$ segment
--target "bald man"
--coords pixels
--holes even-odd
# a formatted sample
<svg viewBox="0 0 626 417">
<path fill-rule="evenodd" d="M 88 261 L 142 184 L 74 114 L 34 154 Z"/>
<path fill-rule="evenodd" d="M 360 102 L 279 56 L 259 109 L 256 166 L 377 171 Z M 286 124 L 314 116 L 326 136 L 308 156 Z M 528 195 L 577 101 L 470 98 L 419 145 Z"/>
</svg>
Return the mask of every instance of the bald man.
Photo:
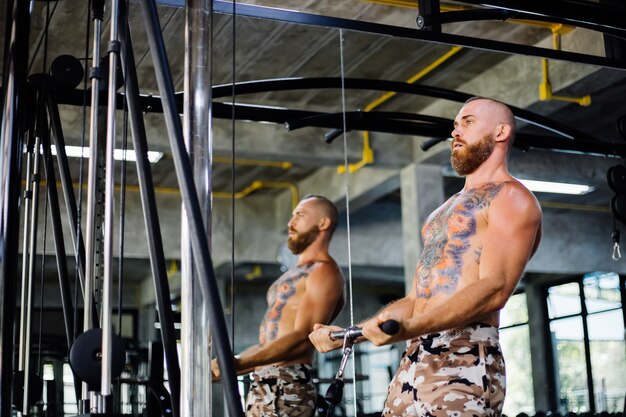
<svg viewBox="0 0 626 417">
<path fill-rule="evenodd" d="M 276 417 L 280 416 L 309 417 L 313 415 L 316 407 L 316 390 L 311 381 L 311 367 L 315 350 L 308 337 L 315 323 L 331 323 L 344 306 L 344 281 L 340 268 L 329 253 L 329 245 L 338 221 L 337 208 L 325 197 L 310 195 L 304 198 L 293 211 L 291 219 L 288 223 L 288 246 L 292 253 L 298 255 L 296 266 L 286 272 L 272 284 L 267 294 L 268 308 L 261 322 L 258 343 L 235 357 L 235 366 L 239 375 L 252 371 L 252 382 L 247 399 L 246 414 L 252 417 Z M 219 378 L 219 367 L 214 359 L 211 367 L 215 378 Z"/>
<path fill-rule="evenodd" d="M 530 257 L 534 254 L 540 240 L 542 215 L 536 197 L 508 172 L 507 159 L 515 134 L 515 120 L 511 111 L 505 104 L 491 99 L 476 97 L 467 101 L 456 116 L 452 133 L 451 164 L 458 174 L 465 177 L 465 187 L 428 216 L 422 231 L 424 248 L 418 261 L 411 289 L 407 296 L 382 309 L 376 316 L 362 323 L 364 338 L 379 346 L 407 339 L 407 346 L 398 369 L 390 384 L 383 416 L 496 416 L 501 414 L 505 393 L 505 369 L 498 338 L 499 313 L 514 290 Z M 330 340 L 330 332 L 339 328 L 316 324 L 310 339 L 322 353 L 340 347 L 339 343 Z M 391 337 L 380 330 L 379 325 L 390 318 L 400 322 L 400 332 Z"/>
</svg>

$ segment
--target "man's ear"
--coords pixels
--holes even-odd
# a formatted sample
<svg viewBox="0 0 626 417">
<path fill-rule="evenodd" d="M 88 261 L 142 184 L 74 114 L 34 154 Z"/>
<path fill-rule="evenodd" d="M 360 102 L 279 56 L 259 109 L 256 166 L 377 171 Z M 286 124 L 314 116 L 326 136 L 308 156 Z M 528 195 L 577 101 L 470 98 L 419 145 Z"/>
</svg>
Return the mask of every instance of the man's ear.
<svg viewBox="0 0 626 417">
<path fill-rule="evenodd" d="M 496 132 L 495 139 L 496 142 L 503 142 L 509 138 L 511 134 L 511 126 L 507 124 L 498 124 L 496 128 Z"/>
<path fill-rule="evenodd" d="M 319 222 L 318 225 L 319 230 L 328 230 L 330 226 L 331 222 L 329 218 L 327 217 L 322 217 Z"/>
</svg>

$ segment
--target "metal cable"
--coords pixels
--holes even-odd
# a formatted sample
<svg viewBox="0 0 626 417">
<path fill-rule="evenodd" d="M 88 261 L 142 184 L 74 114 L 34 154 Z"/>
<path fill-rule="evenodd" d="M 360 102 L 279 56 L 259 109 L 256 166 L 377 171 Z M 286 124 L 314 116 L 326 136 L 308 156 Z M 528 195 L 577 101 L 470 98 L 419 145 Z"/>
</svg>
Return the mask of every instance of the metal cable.
<svg viewBox="0 0 626 417">
<path fill-rule="evenodd" d="M 353 296 L 352 273 L 351 246 L 350 214 L 349 195 L 349 179 L 348 160 L 347 133 L 346 110 L 345 85 L 345 73 L 343 49 L 343 29 L 339 29 L 340 41 L 340 59 L 341 81 L 342 120 L 343 136 L 344 165 L 345 171 L 344 175 L 345 191 L 346 218 L 347 232 L 348 278 L 349 302 L 350 314 L 350 325 L 354 326 Z M 352 379 L 354 416 L 357 416 L 356 378 L 356 370 L 354 352 L 352 355 Z"/>
<path fill-rule="evenodd" d="M 234 293 L 235 277 L 235 181 L 236 177 L 235 168 L 235 159 L 236 155 L 235 140 L 236 133 L 235 112 L 236 91 L 235 93 L 236 78 L 236 0 L 233 0 L 232 7 L 232 59 L 231 64 L 232 86 L 233 84 L 231 99 L 232 104 L 231 117 L 231 131 L 232 135 L 231 140 L 231 218 L 231 268 L 230 273 L 231 277 L 230 296 L 231 318 L 231 347 L 234 351 L 235 329 L 235 297 Z"/>
</svg>

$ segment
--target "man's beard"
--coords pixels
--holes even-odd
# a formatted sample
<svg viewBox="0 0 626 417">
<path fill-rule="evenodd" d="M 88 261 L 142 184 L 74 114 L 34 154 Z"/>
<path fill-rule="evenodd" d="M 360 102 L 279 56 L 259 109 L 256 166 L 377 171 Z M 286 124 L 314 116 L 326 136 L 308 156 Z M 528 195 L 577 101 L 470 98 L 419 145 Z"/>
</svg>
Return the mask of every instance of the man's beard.
<svg viewBox="0 0 626 417">
<path fill-rule="evenodd" d="M 290 236 L 287 243 L 288 247 L 293 254 L 297 255 L 301 254 L 304 250 L 310 246 L 320 233 L 320 229 L 316 226 L 314 226 L 309 230 L 302 233 L 297 233 L 293 236 Z"/>
<path fill-rule="evenodd" d="M 485 161 L 489 158 L 495 147 L 495 142 L 492 135 L 490 134 L 483 137 L 482 140 L 475 144 L 470 145 L 464 142 L 464 146 L 455 152 L 454 147 L 451 156 L 451 163 L 453 168 L 459 175 L 464 176 L 471 174 Z"/>
</svg>

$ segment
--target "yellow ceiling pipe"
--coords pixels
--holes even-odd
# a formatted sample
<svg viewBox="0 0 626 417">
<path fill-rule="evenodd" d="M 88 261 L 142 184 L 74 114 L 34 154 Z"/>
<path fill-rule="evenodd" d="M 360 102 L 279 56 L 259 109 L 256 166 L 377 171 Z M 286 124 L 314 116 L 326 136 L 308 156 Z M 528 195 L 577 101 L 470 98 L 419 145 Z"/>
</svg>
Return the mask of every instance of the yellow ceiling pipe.
<svg viewBox="0 0 626 417">
<path fill-rule="evenodd" d="M 264 160 L 246 159 L 242 159 L 236 158 L 233 162 L 237 165 L 250 165 L 259 166 L 276 167 L 284 169 L 289 169 L 293 167 L 293 165 L 291 162 L 283 161 L 270 161 Z M 227 157 L 214 156 L 212 160 L 214 163 L 229 164 L 233 163 L 232 158 Z"/>
<path fill-rule="evenodd" d="M 296 207 L 299 201 L 299 194 L 297 186 L 295 184 L 287 182 L 265 182 L 256 180 L 242 190 L 233 194 L 229 192 L 213 192 L 212 195 L 217 198 L 231 198 L 240 199 L 245 197 L 257 190 L 264 188 L 277 188 L 290 189 L 292 196 L 292 208 Z"/>
<path fill-rule="evenodd" d="M 460 46 L 453 46 L 450 50 L 430 64 L 408 79 L 406 83 L 410 84 L 414 83 L 428 74 L 445 62 L 462 49 Z M 363 131 L 363 143 L 362 158 L 358 163 L 348 165 L 348 171 L 351 173 L 358 171 L 363 167 L 374 162 L 374 155 L 373 150 L 370 146 L 369 131 Z M 365 107 L 364 112 L 369 112 L 387 101 L 397 94 L 396 92 L 387 92 L 375 100 L 370 103 Z M 341 165 L 337 167 L 337 172 L 341 174 L 345 173 L 345 165 Z"/>
<path fill-rule="evenodd" d="M 263 188 L 280 188 L 289 189 L 292 194 L 292 207 L 295 208 L 299 201 L 299 192 L 297 187 L 295 184 L 287 182 L 274 182 L 254 181 L 252 184 L 240 191 L 235 193 L 235 198 L 238 199 L 245 197 L 254 191 Z M 180 189 L 173 187 L 154 187 L 155 193 L 160 194 L 180 195 Z M 228 192 L 215 191 L 211 194 L 217 198 L 231 198 L 232 194 Z M 137 185 L 127 185 L 125 187 L 126 192 L 140 192 L 140 187 Z M 40 186 L 44 188 L 47 184 L 46 181 L 40 181 Z M 121 186 L 117 184 L 114 187 L 115 191 L 121 190 Z M 59 181 L 56 182 L 57 187 L 61 187 L 62 183 Z M 73 187 L 78 188 L 78 184 L 74 182 Z M 87 184 L 83 184 L 83 189 L 87 189 Z M 25 181 L 22 179 L 22 185 L 25 186 Z"/>
<path fill-rule="evenodd" d="M 541 63 L 542 69 L 542 81 L 539 86 L 539 97 L 540 101 L 544 101 L 553 100 L 576 103 L 582 106 L 589 106 L 591 103 L 591 98 L 589 94 L 581 97 L 571 97 L 555 95 L 552 94 L 552 88 L 549 79 L 549 60 L 543 57 Z M 560 38 L 562 33 L 567 33 L 567 31 L 563 32 L 562 25 L 556 25 L 553 29 L 553 48 L 560 51 L 561 47 Z"/>
</svg>

